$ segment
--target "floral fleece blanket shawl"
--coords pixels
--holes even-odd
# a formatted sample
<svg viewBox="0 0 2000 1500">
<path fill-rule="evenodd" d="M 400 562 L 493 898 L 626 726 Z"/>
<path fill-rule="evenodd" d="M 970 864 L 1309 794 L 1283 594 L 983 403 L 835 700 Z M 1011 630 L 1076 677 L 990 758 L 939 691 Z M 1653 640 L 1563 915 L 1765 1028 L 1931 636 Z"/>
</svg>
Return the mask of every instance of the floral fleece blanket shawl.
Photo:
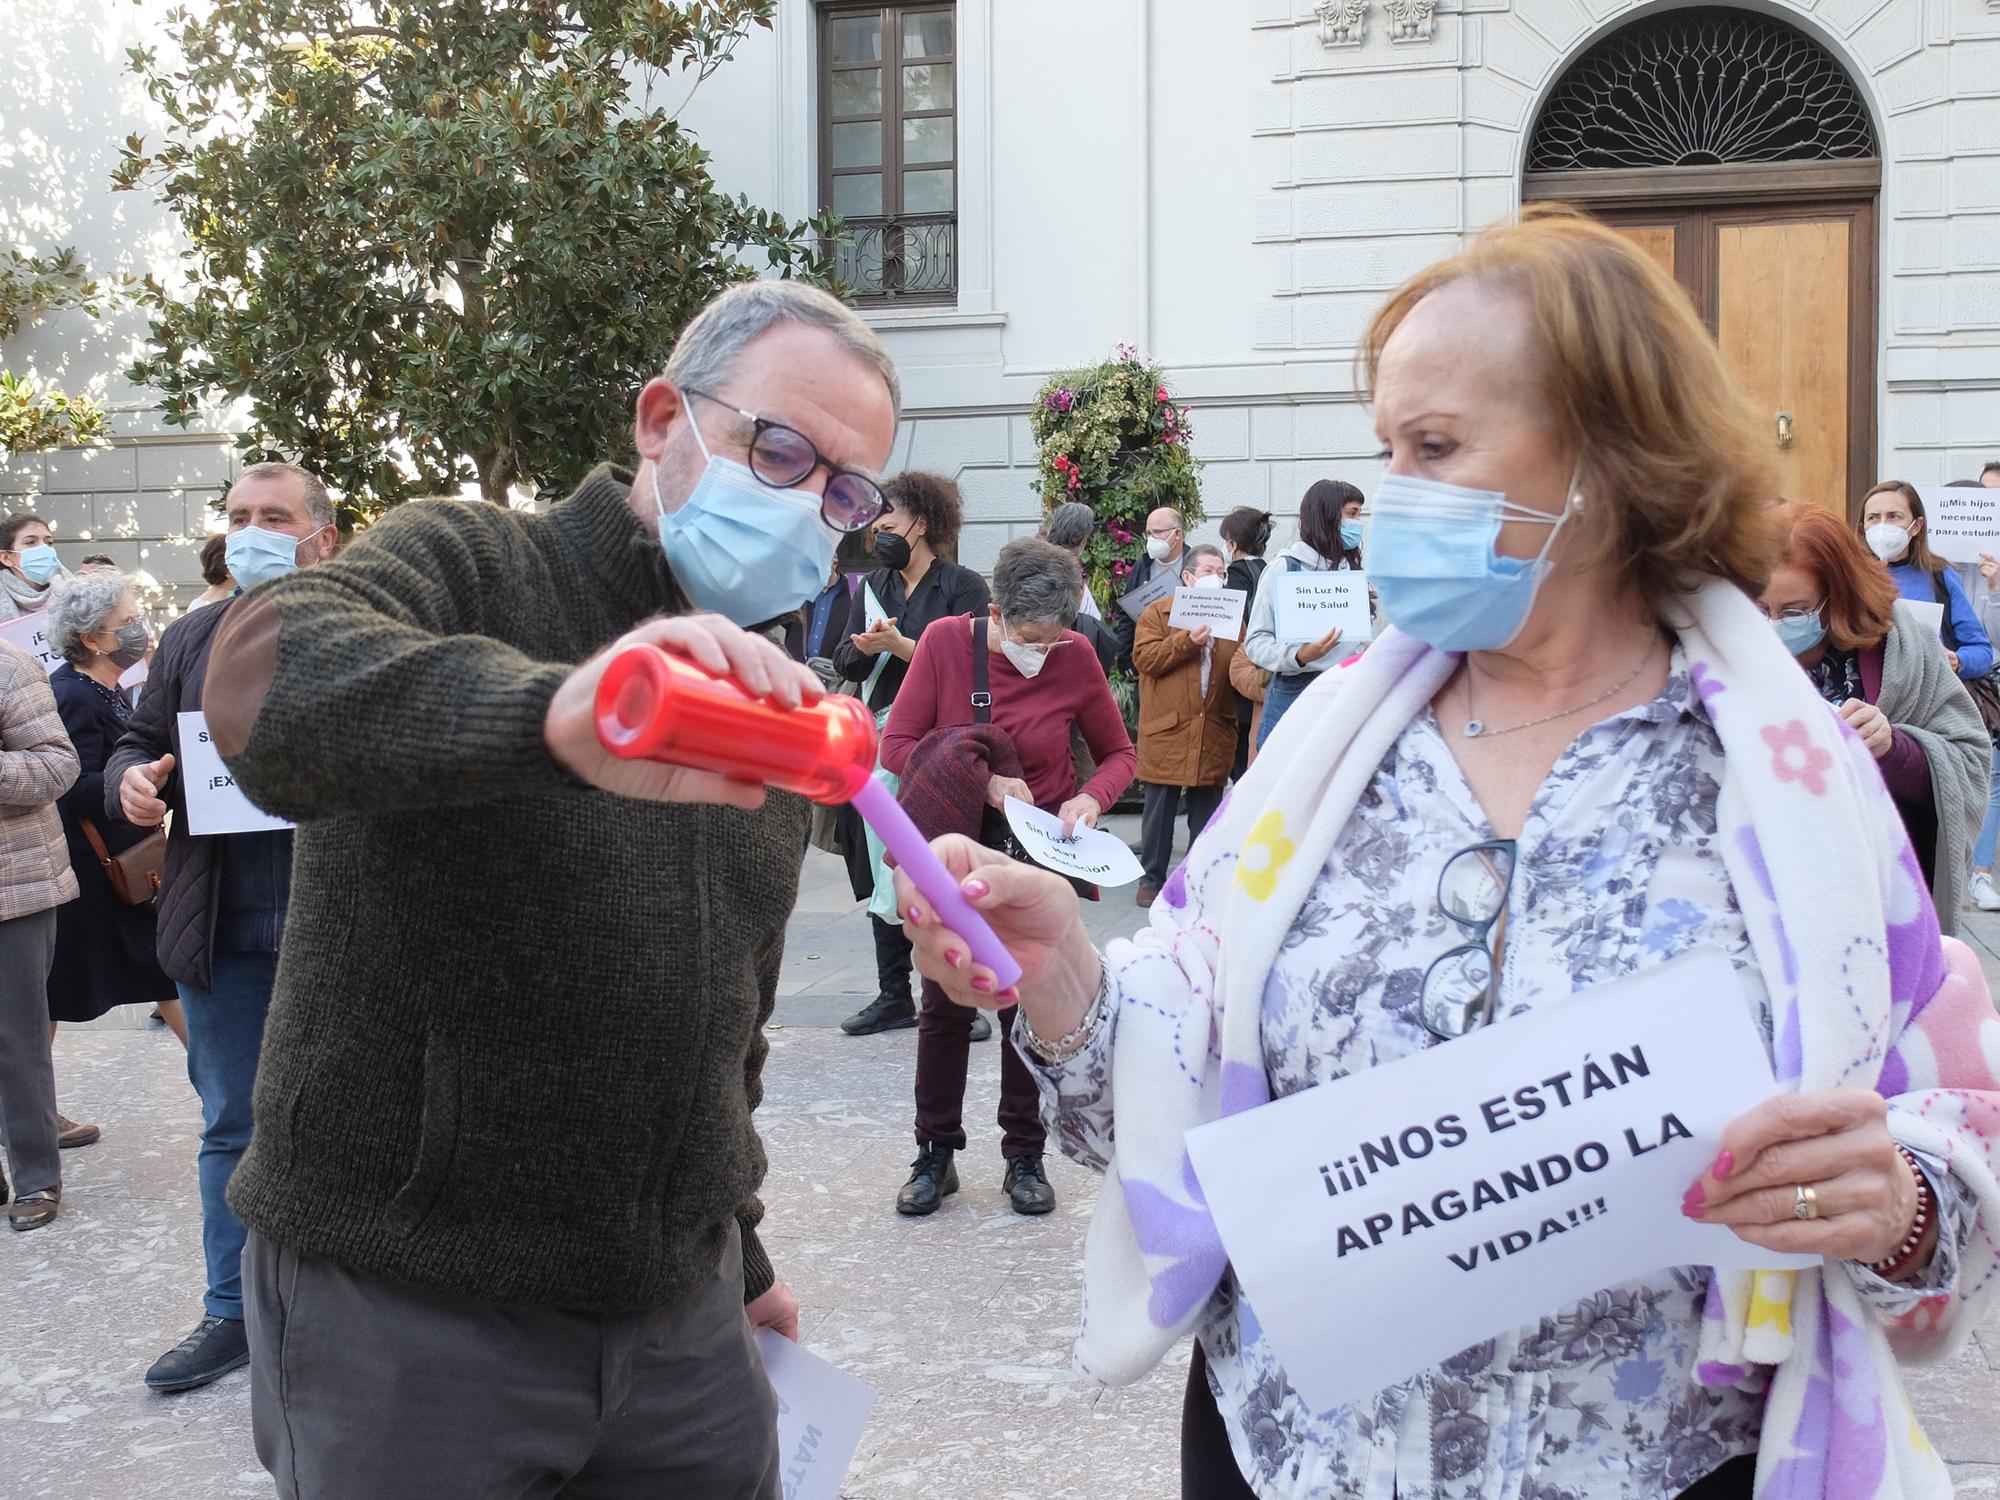
<svg viewBox="0 0 2000 1500">
<path fill-rule="evenodd" d="M 1858 739 L 1821 701 L 1754 606 L 1734 587 L 1710 579 L 1680 603 L 1674 625 L 1727 758 L 1718 810 L 1725 857 L 1773 1003 L 1776 1069 L 1782 1087 L 1807 1091 L 1871 1085 L 1887 1098 L 1895 1138 L 1946 1163 L 1978 1204 L 1957 1284 L 1889 1325 L 1865 1307 L 1843 1263 L 1807 1271 L 1717 1275 L 1708 1298 L 1699 1372 L 1704 1383 L 1768 1390 L 1757 1483 L 1760 1500 L 1892 1500 L 1949 1495 L 1949 1478 L 1904 1399 L 1897 1361 L 1943 1358 L 1962 1344 L 2000 1292 L 2000 1027 L 1973 954 L 1941 934 L 1918 865 L 1877 769 Z M 1391 629 L 1363 657 L 1308 689 L 1164 890 L 1154 924 L 1171 951 L 1136 963 L 1116 948 L 1111 963 L 1124 967 L 1111 1063 L 1117 1148 L 1087 1241 L 1079 1371 L 1110 1385 L 1140 1379 L 1199 1318 L 1227 1263 L 1183 1147 L 1186 1131 L 1208 1120 L 1269 1102 L 1261 1039 L 1261 993 L 1282 940 L 1382 757 L 1453 672 L 1457 661 Z M 1231 891 L 1220 911 L 1188 906 L 1189 887 Z M 1210 883 L 1216 865 L 1235 867 L 1230 881 Z"/>
</svg>

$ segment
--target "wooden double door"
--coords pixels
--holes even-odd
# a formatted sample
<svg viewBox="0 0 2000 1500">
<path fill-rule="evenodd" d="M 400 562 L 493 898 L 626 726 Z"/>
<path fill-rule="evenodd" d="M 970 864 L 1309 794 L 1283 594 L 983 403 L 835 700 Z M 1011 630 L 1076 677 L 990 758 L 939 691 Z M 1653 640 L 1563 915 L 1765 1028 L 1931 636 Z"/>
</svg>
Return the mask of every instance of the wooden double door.
<svg viewBox="0 0 2000 1500">
<path fill-rule="evenodd" d="M 1682 285 L 1716 337 L 1722 356 L 1754 408 L 1780 462 L 1784 498 L 1816 502 L 1847 518 L 1874 481 L 1876 335 L 1875 206 L 1870 197 L 1797 202 L 1621 204 L 1592 209 L 1660 263 Z"/>
<path fill-rule="evenodd" d="M 1563 201 L 1593 213 L 1624 233 L 1676 278 L 1718 341 L 1724 359 L 1754 410 L 1779 462 L 1783 497 L 1817 503 L 1849 518 L 1858 513 L 1861 496 L 1876 479 L 1877 216 L 1881 163 L 1871 158 L 1769 164 L 1530 172 L 1523 183 L 1526 200 Z"/>
</svg>

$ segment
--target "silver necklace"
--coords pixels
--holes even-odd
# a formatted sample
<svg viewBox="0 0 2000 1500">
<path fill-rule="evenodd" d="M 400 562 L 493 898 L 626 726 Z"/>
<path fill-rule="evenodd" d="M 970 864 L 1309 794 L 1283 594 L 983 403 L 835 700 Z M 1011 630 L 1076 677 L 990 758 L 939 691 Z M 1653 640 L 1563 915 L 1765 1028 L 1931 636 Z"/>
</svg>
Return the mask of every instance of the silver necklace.
<svg viewBox="0 0 2000 1500">
<path fill-rule="evenodd" d="M 1529 721 L 1500 729 L 1490 729 L 1478 718 L 1474 701 L 1475 672 L 1469 660 L 1466 665 L 1467 691 L 1467 718 L 1463 728 L 1464 738 L 1495 737 L 1515 733 L 1579 714 L 1604 702 L 1631 685 L 1652 659 L 1654 648 L 1650 645 L 1647 652 L 1624 679 L 1585 703 Z"/>
</svg>

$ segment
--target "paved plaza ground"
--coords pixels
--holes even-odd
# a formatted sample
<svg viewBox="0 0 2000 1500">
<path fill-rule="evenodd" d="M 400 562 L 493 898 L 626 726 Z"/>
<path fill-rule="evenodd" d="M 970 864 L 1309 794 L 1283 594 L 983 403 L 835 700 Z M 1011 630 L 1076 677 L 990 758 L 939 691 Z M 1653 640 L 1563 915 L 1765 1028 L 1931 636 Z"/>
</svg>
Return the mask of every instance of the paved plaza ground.
<svg viewBox="0 0 2000 1500">
<path fill-rule="evenodd" d="M 858 1500 L 1169 1500 L 1177 1494 L 1177 1425 L 1187 1348 L 1140 1387 L 1105 1394 L 1077 1380 L 1068 1368 L 1082 1246 L 1094 1184 L 1053 1154 L 1049 1165 L 1061 1206 L 1044 1221 L 1012 1215 L 999 1190 L 996 1042 L 975 1049 L 962 1192 L 929 1221 L 899 1219 L 891 1204 L 909 1164 L 913 1032 L 851 1040 L 836 1025 L 873 988 L 872 948 L 836 861 L 813 853 L 791 929 L 759 1121 L 771 1160 L 765 1242 L 803 1304 L 803 1341 L 878 1388 L 878 1406 L 843 1494 Z M 139 1384 L 145 1368 L 198 1318 L 202 1277 L 195 1158 L 199 1113 L 174 1039 L 133 1007 L 89 1028 L 63 1028 L 56 1059 L 65 1112 L 103 1124 L 102 1143 L 67 1155 L 64 1215 L 47 1231 L 0 1237 L 0 1488 L 7 1500 L 218 1500 L 272 1493 L 251 1449 L 247 1374 L 181 1397 L 154 1397 Z M 2000 1322 L 1992 1324 L 1951 1364 L 1912 1375 L 1917 1407 L 1966 1496 L 2000 1500 Z M 1128 892 L 1116 892 L 1089 913 L 1093 928 L 1107 937 L 1137 924 Z M 2000 919 L 1974 919 L 1989 975 L 2000 976 Z"/>
</svg>

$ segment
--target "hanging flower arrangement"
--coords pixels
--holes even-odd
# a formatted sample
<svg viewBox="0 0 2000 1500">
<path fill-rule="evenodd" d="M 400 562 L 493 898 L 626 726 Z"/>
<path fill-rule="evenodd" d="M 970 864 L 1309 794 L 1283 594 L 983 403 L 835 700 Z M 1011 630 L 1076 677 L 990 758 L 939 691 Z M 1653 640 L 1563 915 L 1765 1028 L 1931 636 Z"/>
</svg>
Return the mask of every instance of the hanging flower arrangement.
<svg viewBox="0 0 2000 1500">
<path fill-rule="evenodd" d="M 1113 359 L 1091 368 L 1059 373 L 1045 383 L 1036 396 L 1030 423 L 1040 454 L 1040 487 L 1047 512 L 1071 500 L 1088 504 L 1096 514 L 1099 525 L 1081 553 L 1086 582 L 1107 615 L 1144 550 L 1146 515 L 1162 505 L 1175 508 L 1190 531 L 1203 519 L 1197 461 L 1190 451 L 1191 430 L 1188 411 L 1174 400 L 1157 367 L 1142 360 L 1133 345 L 1120 344 Z"/>
</svg>

